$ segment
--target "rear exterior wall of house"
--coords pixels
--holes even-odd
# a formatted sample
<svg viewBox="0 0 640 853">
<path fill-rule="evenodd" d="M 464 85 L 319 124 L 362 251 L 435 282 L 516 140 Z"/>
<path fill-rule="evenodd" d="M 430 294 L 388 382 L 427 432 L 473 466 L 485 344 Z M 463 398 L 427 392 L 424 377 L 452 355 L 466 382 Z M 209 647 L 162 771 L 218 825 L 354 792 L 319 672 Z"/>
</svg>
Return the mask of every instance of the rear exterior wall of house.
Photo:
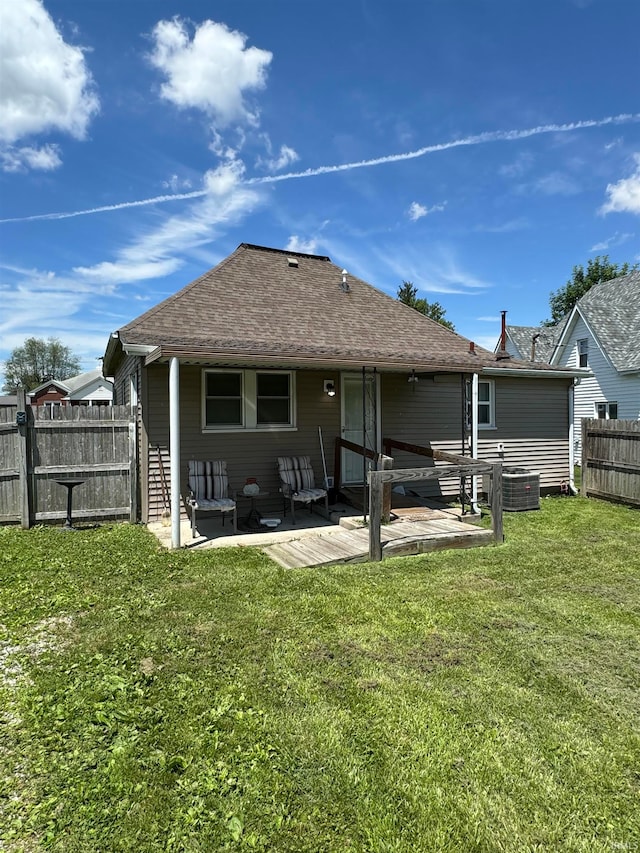
<svg viewBox="0 0 640 853">
<path fill-rule="evenodd" d="M 321 427 L 328 475 L 332 476 L 335 439 L 341 435 L 341 393 L 329 398 L 323 389 L 324 380 L 332 380 L 339 390 L 341 377 L 337 371 L 296 371 L 296 428 L 291 430 L 206 432 L 202 430 L 202 366 L 180 365 L 181 490 L 184 498 L 187 490 L 187 466 L 189 459 L 224 459 L 227 463 L 231 491 L 240 490 L 248 477 L 255 477 L 263 490 L 271 496 L 259 508 L 270 514 L 282 512 L 276 463 L 277 455 L 310 455 L 318 484 L 323 480 L 323 471 L 318 428 Z M 561 482 L 569 477 L 568 432 L 568 380 L 500 377 L 494 380 L 491 403 L 493 425 L 479 430 L 479 458 L 539 471 L 542 490 L 558 490 Z M 462 454 L 463 388 L 461 374 L 421 377 L 418 383 L 408 383 L 406 373 L 380 376 L 380 436 Z M 143 520 L 159 519 L 170 494 L 168 371 L 167 365 L 153 365 L 143 369 L 140 396 L 143 410 L 140 446 Z M 394 450 L 394 468 L 432 466 L 431 459 Z M 459 491 L 459 480 L 448 478 L 431 487 L 431 493 L 454 497 Z M 122 378 L 116 386 L 125 396 L 127 380 Z M 119 376 L 132 372 L 123 366 Z"/>
</svg>

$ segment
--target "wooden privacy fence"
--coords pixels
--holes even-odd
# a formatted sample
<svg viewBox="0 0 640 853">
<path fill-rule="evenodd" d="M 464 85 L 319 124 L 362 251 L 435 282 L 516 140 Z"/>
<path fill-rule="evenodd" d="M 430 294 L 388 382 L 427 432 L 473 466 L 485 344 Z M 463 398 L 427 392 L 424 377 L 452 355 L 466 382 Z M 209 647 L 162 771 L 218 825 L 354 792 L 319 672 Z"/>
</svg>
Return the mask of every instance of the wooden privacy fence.
<svg viewBox="0 0 640 853">
<path fill-rule="evenodd" d="M 73 491 L 73 519 L 125 518 L 133 522 L 137 520 L 136 428 L 134 419 L 127 406 L 64 406 L 54 409 L 53 418 L 46 408 L 24 406 L 24 397 L 17 407 L 0 408 L 0 522 L 20 522 L 26 529 L 36 522 L 66 518 L 67 491 L 57 480 L 83 480 Z M 16 424 L 16 411 L 27 411 L 26 425 Z"/>
<path fill-rule="evenodd" d="M 640 421 L 622 420 L 584 419 L 582 423 L 582 494 L 640 506 Z"/>
</svg>

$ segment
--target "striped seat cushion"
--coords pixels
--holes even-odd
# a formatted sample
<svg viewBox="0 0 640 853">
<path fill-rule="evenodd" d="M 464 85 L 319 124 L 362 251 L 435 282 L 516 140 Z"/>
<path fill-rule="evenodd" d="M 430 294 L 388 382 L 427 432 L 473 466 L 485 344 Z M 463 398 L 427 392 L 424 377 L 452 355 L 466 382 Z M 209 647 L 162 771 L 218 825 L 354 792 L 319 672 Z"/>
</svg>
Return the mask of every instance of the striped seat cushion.
<svg viewBox="0 0 640 853">
<path fill-rule="evenodd" d="M 227 499 L 228 493 L 228 479 L 225 461 L 205 461 L 189 460 L 188 476 L 189 486 L 196 500 L 200 502 Z"/>
<path fill-rule="evenodd" d="M 280 478 L 282 482 L 288 486 L 294 494 L 310 490 L 315 490 L 315 481 L 313 469 L 312 470 L 310 456 L 295 456 L 291 457 L 277 457 Z M 318 490 L 320 497 L 324 495 L 324 490 Z"/>
</svg>

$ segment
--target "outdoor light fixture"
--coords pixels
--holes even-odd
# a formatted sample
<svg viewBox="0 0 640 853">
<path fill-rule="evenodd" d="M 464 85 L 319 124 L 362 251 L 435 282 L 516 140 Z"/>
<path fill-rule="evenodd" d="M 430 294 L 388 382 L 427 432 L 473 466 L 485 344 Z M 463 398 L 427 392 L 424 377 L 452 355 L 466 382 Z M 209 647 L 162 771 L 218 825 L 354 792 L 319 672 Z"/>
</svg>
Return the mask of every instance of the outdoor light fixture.
<svg viewBox="0 0 640 853">
<path fill-rule="evenodd" d="M 415 370 L 412 370 L 411 374 L 408 379 L 409 384 L 410 383 L 416 383 L 419 381 L 418 377 L 415 372 Z"/>
<path fill-rule="evenodd" d="M 324 380 L 324 392 L 330 397 L 335 397 L 336 393 L 335 383 L 331 380 Z"/>
</svg>

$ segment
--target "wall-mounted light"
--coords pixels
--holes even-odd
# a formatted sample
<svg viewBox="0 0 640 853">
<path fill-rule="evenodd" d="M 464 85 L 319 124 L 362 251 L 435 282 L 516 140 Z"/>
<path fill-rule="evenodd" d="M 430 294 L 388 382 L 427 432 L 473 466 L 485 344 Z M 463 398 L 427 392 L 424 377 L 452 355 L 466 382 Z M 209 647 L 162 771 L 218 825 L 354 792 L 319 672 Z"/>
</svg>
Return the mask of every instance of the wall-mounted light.
<svg viewBox="0 0 640 853">
<path fill-rule="evenodd" d="M 410 383 L 417 383 L 419 380 L 418 375 L 417 377 L 416 373 L 413 369 L 407 381 Z"/>
<path fill-rule="evenodd" d="M 324 391 L 328 396 L 333 397 L 336 395 L 336 390 L 335 383 L 331 380 L 324 380 Z"/>
</svg>

